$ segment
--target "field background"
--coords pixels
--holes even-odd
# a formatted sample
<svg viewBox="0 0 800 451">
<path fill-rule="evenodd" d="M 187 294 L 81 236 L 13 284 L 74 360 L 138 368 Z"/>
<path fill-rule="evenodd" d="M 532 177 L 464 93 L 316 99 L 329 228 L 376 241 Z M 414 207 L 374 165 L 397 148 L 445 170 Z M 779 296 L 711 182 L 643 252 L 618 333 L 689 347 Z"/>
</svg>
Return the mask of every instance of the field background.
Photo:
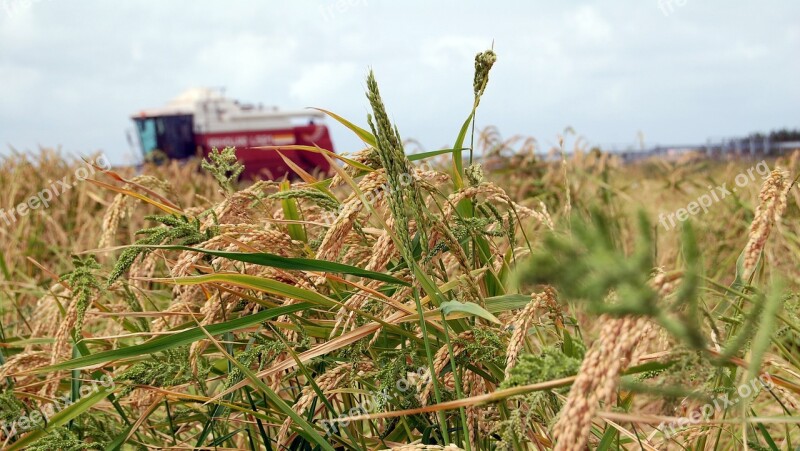
<svg viewBox="0 0 800 451">
<path fill-rule="evenodd" d="M 422 449 L 448 443 L 463 449 L 790 449 L 800 443 L 797 411 L 800 382 L 797 257 L 800 250 L 800 199 L 793 185 L 799 153 L 763 160 L 772 171 L 691 218 L 691 228 L 663 229 L 658 215 L 673 212 L 758 164 L 759 160 L 709 160 L 697 155 L 624 164 L 612 155 L 589 149 L 553 149 L 548 159 L 534 154 L 529 139 L 503 139 L 494 128 L 477 132 L 472 139 L 482 167 L 450 150 L 407 159 L 371 79 L 368 85 L 376 123 L 370 132 L 347 123 L 370 147 L 346 156 L 340 170 L 322 185 L 305 173 L 291 182 L 242 183 L 229 177 L 235 161 L 228 151 L 202 169 L 199 161 L 101 172 L 55 199 L 51 206 L 0 227 L 0 258 L 2 418 L 6 426 L 64 396 L 77 402 L 26 433 L 0 433 L 8 449 L 144 449 L 170 445 L 176 449 Z M 45 149 L 37 156 L 17 154 L 0 161 L 0 206 L 11 208 L 86 164 Z M 692 416 L 715 398 L 769 374 L 769 389 L 712 412 L 705 423 L 678 426 L 669 437 L 653 427 Z M 114 381 L 114 389 L 80 391 L 105 375 Z M 137 244 L 190 246 L 194 249 L 125 247 Z M 331 430 L 331 420 L 342 415 L 346 422 Z"/>
</svg>

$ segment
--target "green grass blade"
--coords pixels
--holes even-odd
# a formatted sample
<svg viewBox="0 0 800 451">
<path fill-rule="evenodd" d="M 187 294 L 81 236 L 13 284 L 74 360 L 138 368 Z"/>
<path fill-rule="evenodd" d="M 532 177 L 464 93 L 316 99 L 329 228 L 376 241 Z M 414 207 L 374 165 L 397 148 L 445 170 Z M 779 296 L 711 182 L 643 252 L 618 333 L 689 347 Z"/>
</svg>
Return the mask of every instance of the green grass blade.
<svg viewBox="0 0 800 451">
<path fill-rule="evenodd" d="M 107 362 L 150 354 L 190 344 L 206 337 L 200 328 L 193 328 L 184 331 L 169 335 L 162 336 L 138 345 L 102 352 L 81 357 L 57 364 L 32 370 L 31 373 L 43 373 L 75 369 Z M 293 313 L 311 307 L 309 303 L 299 303 L 275 308 L 225 322 L 207 326 L 206 330 L 213 335 L 217 335 L 251 326 L 283 315 Z"/>
<path fill-rule="evenodd" d="M 299 222 L 302 221 L 302 217 L 300 216 L 296 200 L 291 198 L 280 199 L 284 216 L 287 220 Z M 290 237 L 294 240 L 303 242 L 307 242 L 307 237 L 304 226 L 303 224 L 293 223 L 287 226 Z M 280 192 L 290 191 L 290 184 L 287 180 L 280 184 Z"/>
<path fill-rule="evenodd" d="M 775 442 L 771 435 L 766 428 L 763 423 L 756 423 L 755 426 L 758 431 L 762 436 L 770 448 L 771 451 L 779 451 L 780 449 Z M 756 412 L 751 409 L 750 410 L 751 415 L 756 416 Z"/>
<path fill-rule="evenodd" d="M 181 285 L 194 285 L 206 283 L 224 283 L 257 290 L 279 296 L 287 297 L 298 300 L 307 302 L 325 307 L 332 307 L 338 305 L 335 301 L 328 297 L 313 291 L 308 290 L 270 279 L 260 277 L 241 274 L 224 273 L 171 279 L 156 279 L 165 282 L 171 282 Z"/>
<path fill-rule="evenodd" d="M 365 143 L 373 147 L 377 147 L 377 142 L 375 136 L 368 131 L 354 124 L 340 116 L 330 111 L 319 108 L 311 108 L 326 114 L 352 131 Z"/>
<path fill-rule="evenodd" d="M 252 382 L 255 387 L 261 390 L 280 412 L 292 419 L 293 424 L 300 427 L 302 431 L 301 435 L 328 451 L 335 451 L 333 447 L 301 416 L 296 413 L 279 395 L 268 386 L 252 371 L 246 366 L 242 364 L 232 356 L 215 340 L 211 340 L 215 347 Z M 213 335 L 208 331 L 206 327 L 199 326 L 199 328 L 209 339 Z"/>
<path fill-rule="evenodd" d="M 474 108 L 462 126 L 453 147 L 454 150 L 453 155 L 453 161 L 455 169 L 454 174 L 454 182 L 456 190 L 463 188 L 463 158 L 461 149 L 463 148 L 465 139 L 471 123 L 475 114 L 475 110 Z"/>
<path fill-rule="evenodd" d="M 97 389 L 99 390 L 86 397 L 79 400 L 75 403 L 57 413 L 50 418 L 46 427 L 32 431 L 23 437 L 18 441 L 3 449 L 10 451 L 23 449 L 43 437 L 51 431 L 66 424 L 87 411 L 93 406 L 104 399 L 110 393 L 105 387 Z"/>
<path fill-rule="evenodd" d="M 407 155 L 407 159 L 410 161 L 418 161 L 422 160 L 436 156 L 448 153 L 453 153 L 457 151 L 461 152 L 468 149 L 461 148 L 463 149 L 458 149 L 452 148 L 454 149 L 443 149 Z"/>
<path fill-rule="evenodd" d="M 486 310 L 493 314 L 506 312 L 507 311 L 524 308 L 527 304 L 531 302 L 531 295 L 513 294 L 506 294 L 508 295 L 503 295 L 485 298 Z"/>
<path fill-rule="evenodd" d="M 471 316 L 477 316 L 498 324 L 503 324 L 495 316 L 477 304 L 470 302 L 448 301 L 443 303 L 442 303 L 440 307 L 443 314 L 446 316 L 453 312 L 460 312 L 465 313 Z"/>
<path fill-rule="evenodd" d="M 5 260 L 5 256 L 1 249 L 0 252 L 0 271 L 4 276 L 6 280 L 10 281 L 12 280 L 10 271 L 9 270 Z"/>
<path fill-rule="evenodd" d="M 162 245 L 164 246 L 146 246 L 150 248 L 191 251 L 248 263 L 288 270 L 326 272 L 352 275 L 399 285 L 409 286 L 409 283 L 389 275 L 345 264 L 321 260 L 302 258 L 292 258 L 266 253 L 255 253 L 225 252 L 182 246 Z"/>
</svg>

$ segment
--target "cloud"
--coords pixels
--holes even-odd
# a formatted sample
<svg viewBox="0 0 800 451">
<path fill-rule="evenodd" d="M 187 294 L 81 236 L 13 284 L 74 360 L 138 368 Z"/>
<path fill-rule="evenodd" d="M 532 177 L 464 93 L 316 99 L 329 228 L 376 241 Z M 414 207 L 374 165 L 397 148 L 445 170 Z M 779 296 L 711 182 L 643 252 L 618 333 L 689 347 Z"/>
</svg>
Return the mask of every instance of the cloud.
<svg viewBox="0 0 800 451">
<path fill-rule="evenodd" d="M 0 117 L 2 117 L 4 112 L 12 113 L 14 110 L 21 111 L 26 111 L 29 107 L 28 102 L 38 94 L 38 88 L 43 82 L 44 76 L 40 71 L 35 68 L 14 64 L 0 63 L 0 98 L 2 98 L 3 108 L 0 108 Z"/>
<path fill-rule="evenodd" d="M 493 39 L 470 36 L 447 35 L 427 40 L 423 43 L 421 50 L 421 61 L 426 65 L 436 69 L 441 69 L 458 65 L 463 65 L 474 60 L 475 56 L 478 52 L 490 47 Z"/>
<path fill-rule="evenodd" d="M 612 37 L 612 25 L 604 19 L 594 6 L 586 5 L 581 5 L 574 11 L 569 14 L 564 18 L 574 24 L 574 30 L 570 26 L 570 31 L 574 31 L 578 39 L 585 42 L 589 42 L 593 44 L 600 44 L 609 42 Z"/>
<path fill-rule="evenodd" d="M 320 17 L 320 5 L 336 5 L 337 0 L 296 0 L 276 3 L 236 0 L 222 6 L 209 0 L 196 0 L 190 9 L 181 3 L 147 0 L 135 2 L 12 0 L 31 3 L 16 15 L 0 14 L 0 139 L 21 148 L 36 148 L 37 143 L 90 152 L 101 148 L 112 156 L 128 150 L 124 135 L 130 112 L 159 105 L 191 86 L 224 86 L 232 96 L 248 102 L 272 104 L 285 108 L 324 106 L 362 125 L 368 109 L 364 95 L 364 75 L 374 67 L 387 108 L 405 137 L 417 139 L 429 148 L 451 143 L 471 106 L 473 58 L 493 43 L 499 57 L 478 117 L 479 125 L 496 125 L 504 135 L 533 135 L 543 143 L 570 124 L 593 142 L 620 142 L 641 129 L 655 142 L 703 142 L 709 136 L 725 136 L 796 123 L 795 107 L 800 101 L 800 61 L 795 56 L 800 30 L 795 19 L 800 13 L 798 0 L 776 0 L 767 7 L 756 2 L 692 1 L 666 18 L 654 3 L 637 0 L 599 3 L 582 0 L 549 3 L 505 2 L 502 7 L 471 0 L 381 2 L 354 0 L 328 20 Z M 342 126 L 331 124 L 334 140 L 339 149 L 351 150 L 361 144 Z"/>
<path fill-rule="evenodd" d="M 284 35 L 267 35 L 254 32 L 241 32 L 228 34 L 200 48 L 195 62 L 196 66 L 208 69 L 214 76 L 226 79 L 228 83 L 238 86 L 243 89 L 252 89 L 267 78 L 291 67 L 295 62 L 298 45 L 296 38 Z"/>
<path fill-rule="evenodd" d="M 305 66 L 296 81 L 291 82 L 289 92 L 291 98 L 309 106 L 321 101 L 330 100 L 346 84 L 360 77 L 359 71 L 354 63 L 318 63 Z"/>
</svg>

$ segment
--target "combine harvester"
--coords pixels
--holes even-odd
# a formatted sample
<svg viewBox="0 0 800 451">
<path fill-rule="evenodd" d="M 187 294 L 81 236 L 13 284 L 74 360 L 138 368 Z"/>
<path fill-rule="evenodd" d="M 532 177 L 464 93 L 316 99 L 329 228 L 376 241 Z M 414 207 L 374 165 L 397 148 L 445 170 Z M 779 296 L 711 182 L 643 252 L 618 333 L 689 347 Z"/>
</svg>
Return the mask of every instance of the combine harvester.
<svg viewBox="0 0 800 451">
<path fill-rule="evenodd" d="M 258 148 L 268 146 L 317 146 L 326 150 L 334 151 L 328 129 L 322 122 L 325 114 L 315 111 L 285 111 L 242 103 L 225 97 L 221 91 L 207 88 L 194 88 L 169 101 L 165 107 L 143 110 L 132 116 L 142 154 L 147 161 L 157 161 L 162 158 L 181 160 L 194 156 L 206 156 L 213 148 L 236 147 L 239 160 L 245 165 L 244 178 L 260 178 L 277 179 L 295 174 L 275 150 Z M 320 153 L 282 148 L 279 152 L 309 173 L 328 173 L 331 169 L 327 160 Z"/>
</svg>

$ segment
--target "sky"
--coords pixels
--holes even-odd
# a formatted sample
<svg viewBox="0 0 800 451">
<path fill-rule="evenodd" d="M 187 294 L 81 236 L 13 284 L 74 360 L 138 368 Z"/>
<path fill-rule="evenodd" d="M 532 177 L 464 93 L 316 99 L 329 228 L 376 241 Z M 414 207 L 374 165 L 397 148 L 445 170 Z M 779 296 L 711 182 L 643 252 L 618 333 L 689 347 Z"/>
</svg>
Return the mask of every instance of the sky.
<svg viewBox="0 0 800 451">
<path fill-rule="evenodd" d="M 477 117 L 477 127 L 496 126 L 503 136 L 533 136 L 547 149 L 568 126 L 590 143 L 619 148 L 634 145 L 641 136 L 646 144 L 692 144 L 785 127 L 800 128 L 800 0 L 744 1 L 702 0 L 535 1 L 417 0 L 168 1 L 158 0 L 0 0 L 0 153 L 60 146 L 65 153 L 85 155 L 102 150 L 115 164 L 136 161 L 126 138 L 132 112 L 161 105 L 186 89 L 199 86 L 225 87 L 228 95 L 240 100 L 291 109 L 318 107 L 329 109 L 365 127 L 369 108 L 364 92 L 367 71 L 375 72 L 387 108 L 404 138 L 414 138 L 427 150 L 451 146 L 471 107 L 474 54 L 493 46 L 498 58 Z M 362 145 L 348 130 L 329 121 L 337 151 L 357 151 Z"/>
</svg>

